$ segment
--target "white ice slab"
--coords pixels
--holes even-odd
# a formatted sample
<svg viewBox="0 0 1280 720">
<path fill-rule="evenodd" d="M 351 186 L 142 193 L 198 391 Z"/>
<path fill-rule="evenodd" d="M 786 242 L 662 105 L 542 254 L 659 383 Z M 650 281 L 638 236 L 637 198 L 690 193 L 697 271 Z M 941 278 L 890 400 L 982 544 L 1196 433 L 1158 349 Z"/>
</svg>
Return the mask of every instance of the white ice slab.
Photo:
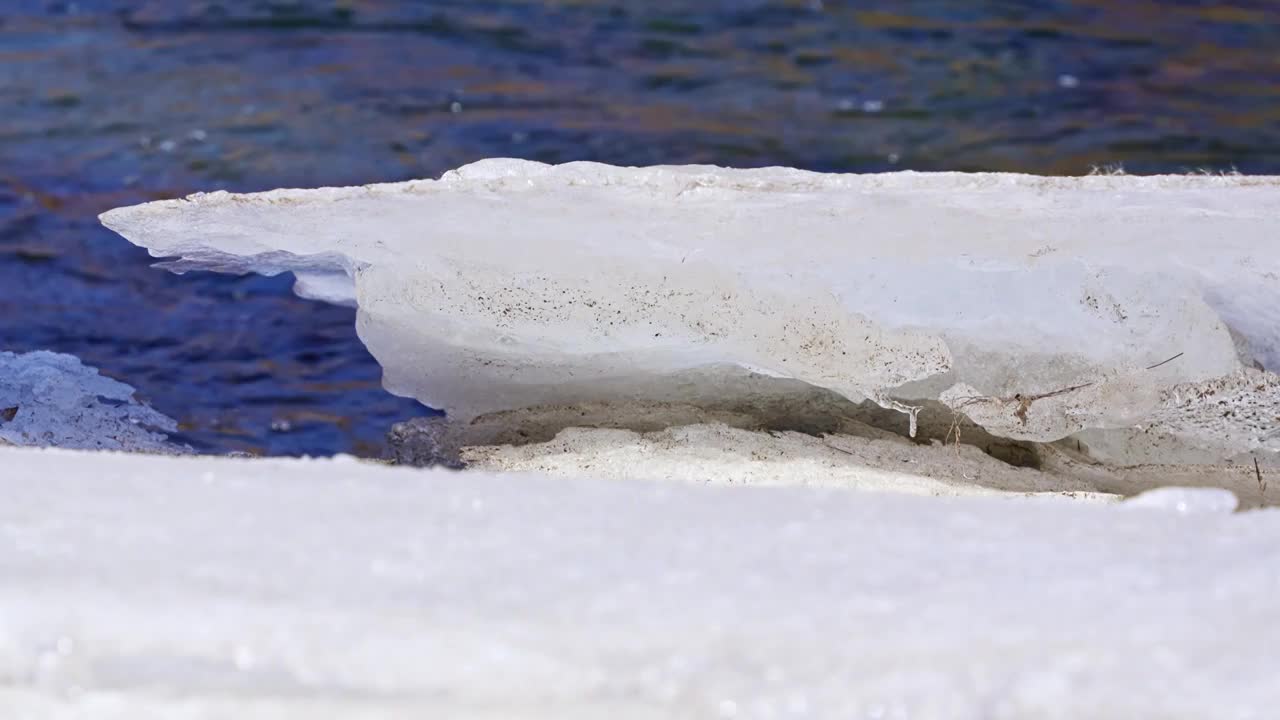
<svg viewBox="0 0 1280 720">
<path fill-rule="evenodd" d="M 213 193 L 113 210 L 102 221 L 156 256 L 178 258 L 173 267 L 299 273 L 300 293 L 359 305 L 359 334 L 385 369 L 386 387 L 467 419 L 491 411 L 589 401 L 745 402 L 788 378 L 889 405 L 943 397 L 996 434 L 1049 441 L 1088 428 L 1127 428 L 1160 421 L 1162 431 L 1248 450 L 1280 446 L 1266 424 L 1242 416 L 1207 429 L 1208 402 L 1190 408 L 1187 424 L 1166 413 L 1211 381 L 1254 367 L 1280 368 L 1280 178 L 1183 176 L 1054 178 L 1001 174 L 826 175 L 787 169 L 731 170 L 709 167 L 620 168 L 587 163 L 550 166 L 519 160 L 489 160 L 455 170 L 436 181 L 239 195 Z M 1258 402 L 1270 412 L 1280 407 L 1274 388 Z"/>
</svg>

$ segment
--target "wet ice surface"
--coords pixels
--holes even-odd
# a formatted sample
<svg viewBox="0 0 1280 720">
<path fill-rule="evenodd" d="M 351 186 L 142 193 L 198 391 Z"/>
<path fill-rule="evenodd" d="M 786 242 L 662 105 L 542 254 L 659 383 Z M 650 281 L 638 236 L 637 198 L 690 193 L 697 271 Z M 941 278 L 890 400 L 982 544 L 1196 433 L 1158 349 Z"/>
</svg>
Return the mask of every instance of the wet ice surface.
<svg viewBox="0 0 1280 720">
<path fill-rule="evenodd" d="M 136 400 L 132 386 L 100 375 L 96 369 L 86 366 L 73 356 L 42 351 L 21 354 L 0 351 L 0 440 L 13 445 L 171 453 L 186 450 L 168 441 L 167 434 L 177 431 L 177 422 Z"/>
<path fill-rule="evenodd" d="M 1210 170 L 1280 171 L 1280 132 L 1272 120 L 1278 69 L 1270 58 L 1279 17 L 1245 0 L 1207 4 L 1066 2 L 983 4 L 929 0 L 891 7 L 832 2 L 625 2 L 621 0 L 396 3 L 315 1 L 226 3 L 107 0 L 39 2 L 0 1 L 0 276 L 0 348 L 68 352 L 133 385 L 161 411 L 182 422 L 184 440 L 208 451 L 376 453 L 385 427 L 418 411 L 382 392 L 378 367 L 356 340 L 350 310 L 315 306 L 292 297 L 289 278 L 172 277 L 148 270 L 149 259 L 98 226 L 95 215 L 105 209 L 202 190 L 246 191 L 429 178 L 482 157 L 510 155 L 550 162 L 589 159 L 624 165 L 705 162 L 736 166 L 784 165 L 819 170 L 1008 170 L 1063 174 L 1121 162 L 1132 172 Z"/>
<path fill-rule="evenodd" d="M 19 717 L 252 718 L 369 717 L 394 711 L 475 717 L 829 717 L 996 718 L 1269 717 L 1280 700 L 1274 669 L 1280 662 L 1280 522 L 1275 510 L 1235 514 L 1215 495 L 1182 495 L 1199 513 L 1182 513 L 1165 502 L 1092 507 L 1069 501 L 924 498 L 792 488 L 726 488 L 407 470 L 340 461 L 181 459 L 3 449 L 0 571 L 0 704 Z"/>
</svg>

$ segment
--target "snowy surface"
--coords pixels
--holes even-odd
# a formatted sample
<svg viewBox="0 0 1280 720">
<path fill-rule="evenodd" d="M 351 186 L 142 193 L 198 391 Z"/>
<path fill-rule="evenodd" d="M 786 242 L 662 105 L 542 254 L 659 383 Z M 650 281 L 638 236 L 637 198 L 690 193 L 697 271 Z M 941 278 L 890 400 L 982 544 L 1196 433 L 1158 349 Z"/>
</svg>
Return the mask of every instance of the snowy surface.
<svg viewBox="0 0 1280 720">
<path fill-rule="evenodd" d="M 0 351 L 0 441 L 16 445 L 179 453 L 185 450 L 169 443 L 164 433 L 177 431 L 176 421 L 133 399 L 134 387 L 100 375 L 97 369 L 86 366 L 75 356 L 44 351 L 21 354 Z"/>
<path fill-rule="evenodd" d="M 899 437 L 871 438 L 843 435 L 815 437 L 801 433 L 759 433 L 718 425 L 690 425 L 647 433 L 612 429 L 566 428 L 549 442 L 463 448 L 461 456 L 468 468 L 616 479 L 643 479 L 731 485 L 809 486 L 942 496 L 1011 493 L 1063 493 L 1080 499 L 1117 500 L 1117 495 L 1099 493 L 1097 486 L 1066 474 L 1051 474 L 1027 467 L 1013 467 L 971 446 L 918 445 Z"/>
<path fill-rule="evenodd" d="M 717 403 L 747 407 L 763 393 L 802 393 L 813 385 L 894 408 L 939 397 L 1001 436 L 1046 441 L 1089 429 L 1157 425 L 1153 433 L 1211 445 L 1214 458 L 1280 445 L 1273 423 L 1280 396 L 1269 370 L 1280 368 L 1280 178 L 1183 176 L 1054 178 L 1001 174 L 826 175 L 787 169 L 731 170 L 708 167 L 619 168 L 583 162 L 557 166 L 514 160 L 489 160 L 460 168 L 435 181 L 243 195 L 213 193 L 113 210 L 102 222 L 181 269 L 296 273 L 304 296 L 358 304 L 360 336 L 384 368 L 386 386 L 465 420 L 494 411 L 594 402 Z M 1247 370 L 1272 379 L 1244 402 L 1264 413 L 1224 413 L 1216 398 L 1205 400 L 1206 384 Z"/>
<path fill-rule="evenodd" d="M 900 718 L 950 720 L 1193 718 L 1271 719 L 1280 703 L 1280 512 L 1234 513 L 1224 492 L 1157 491 L 1132 504 L 1092 505 L 1060 500 L 929 498 L 795 488 L 736 488 L 420 471 L 339 460 L 323 461 L 172 458 L 0 448 L 0 579 L 0 706 L 13 718 L 360 718 L 389 717 Z"/>
</svg>

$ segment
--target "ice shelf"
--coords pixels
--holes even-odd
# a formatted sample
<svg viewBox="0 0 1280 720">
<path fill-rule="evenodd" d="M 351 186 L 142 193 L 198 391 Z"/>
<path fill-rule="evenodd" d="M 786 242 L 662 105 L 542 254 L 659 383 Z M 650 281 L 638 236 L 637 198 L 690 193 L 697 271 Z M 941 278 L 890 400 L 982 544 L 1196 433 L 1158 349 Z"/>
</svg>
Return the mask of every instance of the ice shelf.
<svg viewBox="0 0 1280 720">
<path fill-rule="evenodd" d="M 174 268 L 297 274 L 300 294 L 358 306 L 359 335 L 383 367 L 386 388 L 447 411 L 462 423 L 500 411 L 612 402 L 622 415 L 637 405 L 674 404 L 752 411 L 766 398 L 800 397 L 816 388 L 906 411 L 935 400 L 1005 438 L 1048 442 L 1086 431 L 1121 430 L 1203 449 L 1218 459 L 1249 450 L 1280 450 L 1280 234 L 1280 178 L 1239 176 L 1057 177 L 979 173 L 838 175 L 779 168 L 736 170 L 700 166 L 624 168 L 582 162 L 555 166 L 519 160 L 487 160 L 450 171 L 438 180 L 239 195 L 218 192 L 112 210 L 102 221 Z M 1113 434 L 1105 443 L 1117 463 L 1134 459 Z"/>
</svg>

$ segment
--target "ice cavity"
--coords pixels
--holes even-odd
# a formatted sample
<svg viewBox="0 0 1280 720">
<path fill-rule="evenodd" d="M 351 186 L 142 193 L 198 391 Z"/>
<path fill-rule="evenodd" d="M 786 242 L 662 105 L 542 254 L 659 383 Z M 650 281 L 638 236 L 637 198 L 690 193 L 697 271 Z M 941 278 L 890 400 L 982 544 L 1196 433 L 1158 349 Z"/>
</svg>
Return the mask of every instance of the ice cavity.
<svg viewBox="0 0 1280 720">
<path fill-rule="evenodd" d="M 45 351 L 25 353 L 0 352 L 0 441 L 16 445 L 174 453 L 186 450 L 169 443 L 164 433 L 177 431 L 177 422 L 133 398 L 134 387 L 103 376 L 94 368 L 86 366 L 73 356 Z"/>
<path fill-rule="evenodd" d="M 829 175 L 786 169 L 731 170 L 709 167 L 619 168 L 587 162 L 555 166 L 517 160 L 487 160 L 447 173 L 437 181 L 236 195 L 221 192 L 112 210 L 102 222 L 178 268 L 297 273 L 303 295 L 359 305 L 359 334 L 385 369 L 385 386 L 466 420 L 496 411 L 590 402 L 749 402 L 763 392 L 815 386 L 907 411 L 921 400 L 941 399 L 997 434 L 1046 442 L 1091 428 L 1131 428 L 1159 415 L 1166 429 L 1245 449 L 1266 446 L 1265 432 L 1167 421 L 1174 388 L 1191 387 L 1252 368 L 1280 369 L 1280 253 L 1276 253 L 1280 178 L 1187 176 L 1054 178 L 1004 174 Z"/>
</svg>

